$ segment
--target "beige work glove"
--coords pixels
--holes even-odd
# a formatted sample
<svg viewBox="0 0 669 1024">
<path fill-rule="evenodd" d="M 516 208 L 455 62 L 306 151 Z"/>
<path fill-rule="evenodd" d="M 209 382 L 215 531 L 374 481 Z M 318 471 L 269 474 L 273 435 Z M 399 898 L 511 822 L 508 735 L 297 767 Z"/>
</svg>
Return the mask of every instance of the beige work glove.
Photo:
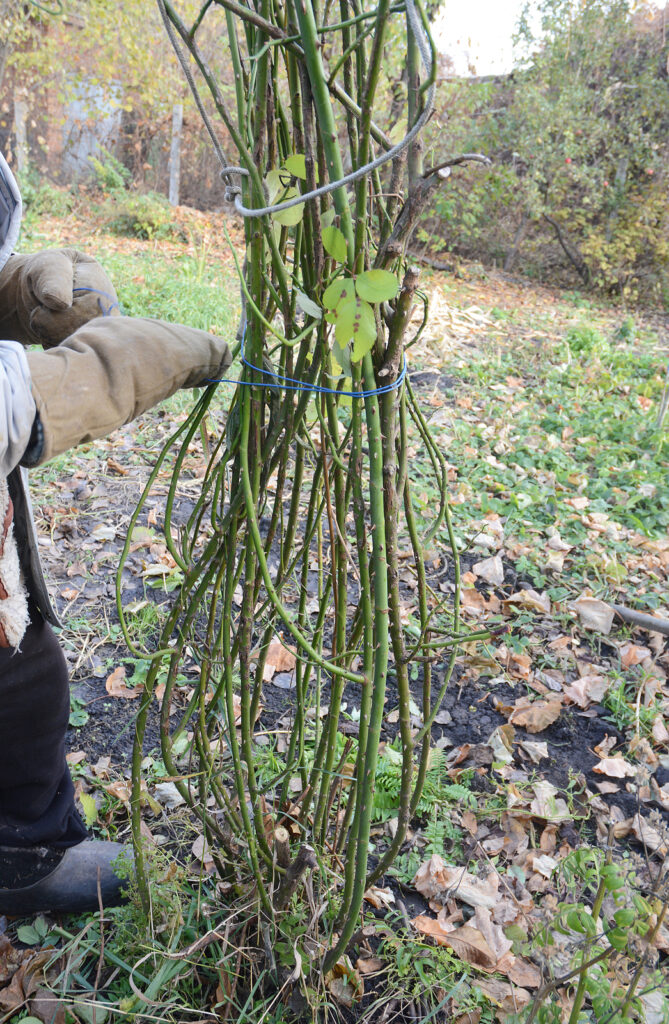
<svg viewBox="0 0 669 1024">
<path fill-rule="evenodd" d="M 118 301 L 113 285 L 98 262 L 72 248 L 46 250 L 33 255 L 12 255 L 0 272 L 0 338 L 49 348 L 57 345 L 90 320 L 102 316 L 119 315 Z"/>
<path fill-rule="evenodd" d="M 32 465 L 41 464 L 54 456 L 79 444 L 105 436 L 181 388 L 199 386 L 224 375 L 231 362 L 230 350 L 223 339 L 200 330 L 147 318 L 114 317 L 97 319 L 82 327 L 59 346 L 45 352 L 29 351 L 27 355 L 34 397 L 41 427 L 40 449 L 29 459 Z"/>
</svg>

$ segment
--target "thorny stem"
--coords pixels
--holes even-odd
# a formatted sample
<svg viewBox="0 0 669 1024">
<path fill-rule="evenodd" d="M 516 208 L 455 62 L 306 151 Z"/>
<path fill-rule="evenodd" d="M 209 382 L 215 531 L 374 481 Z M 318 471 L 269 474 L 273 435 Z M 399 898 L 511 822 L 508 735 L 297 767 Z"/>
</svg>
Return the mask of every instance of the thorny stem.
<svg viewBox="0 0 669 1024">
<path fill-rule="evenodd" d="M 345 950 L 358 926 L 365 888 L 392 864 L 420 798 L 428 765 L 431 726 L 453 669 L 461 636 L 457 552 L 447 499 L 447 465 L 409 387 L 378 393 L 402 372 L 407 334 L 417 334 L 412 315 L 418 274 L 403 262 L 401 249 L 428 189 L 414 188 L 411 209 L 401 214 L 408 187 L 404 156 L 347 189 L 340 186 L 281 217 L 246 218 L 244 263 L 235 257 L 240 280 L 246 360 L 225 424 L 217 440 L 211 387 L 172 440 L 178 447 L 167 500 L 166 544 L 183 575 L 183 584 L 165 618 L 157 651 L 144 656 L 151 661 L 137 722 L 133 761 L 132 821 L 142 899 L 149 909 L 150 893 L 139 840 L 142 748 L 148 709 L 162 665 L 168 666 L 161 720 L 162 756 L 178 788 L 228 858 L 245 857 L 266 928 L 298 892 L 288 886 L 275 898 L 273 831 L 278 821 L 290 822 L 296 851 L 312 844 L 321 875 L 320 899 L 344 867 L 337 940 L 321 965 L 327 971 Z M 344 178 L 344 164 L 357 169 L 393 144 L 374 118 L 388 17 L 404 8 L 394 0 L 381 0 L 372 12 L 359 4 L 261 0 L 250 6 L 234 0 L 207 0 L 187 30 L 170 0 L 163 7 L 204 82 L 246 173 L 240 180 L 245 207 L 266 206 L 269 175 L 301 155 L 305 166 L 281 186 L 304 192 Z M 332 327 L 322 314 L 323 294 L 335 276 L 357 274 L 381 266 L 404 279 L 397 298 L 373 305 L 376 341 L 340 382 L 333 374 Z M 374 789 L 390 662 L 398 678 L 403 775 L 396 837 L 370 876 L 368 868 Z M 271 644 L 276 637 L 295 647 L 295 686 L 288 742 L 269 772 L 255 732 Z M 431 626 L 441 607 L 426 580 L 423 545 L 437 538 L 445 527 L 455 566 L 455 599 L 448 637 Z M 201 492 L 183 528 L 174 526 L 178 478 L 207 411 L 211 446 Z M 439 510 L 422 539 L 412 504 L 408 452 L 410 428 L 415 431 L 439 489 Z M 198 42 L 211 15 L 224 21 L 235 84 L 231 108 Z M 408 532 L 418 590 L 420 638 L 407 653 L 402 616 L 399 551 L 403 529 Z M 423 665 L 422 728 L 412 737 L 408 663 L 418 652 Z M 200 669 L 192 691 L 174 719 L 178 674 L 188 651 Z M 410 125 L 421 107 L 417 49 L 409 33 Z M 343 699 L 359 706 L 359 738 L 341 740 Z M 450 648 L 445 680 L 432 698 L 432 650 Z M 325 227 L 335 227 L 346 244 L 346 258 L 323 242 Z M 418 144 L 409 152 L 410 190 L 422 171 Z M 301 380 L 307 389 L 296 393 L 279 386 L 278 376 Z M 190 732 L 187 771 L 174 746 Z M 144 496 L 164 469 L 168 448 L 160 457 Z M 321 725 L 321 698 L 329 705 Z"/>
<path fill-rule="evenodd" d="M 587 972 L 583 971 L 580 975 L 572 1006 L 568 1024 L 576 1024 L 586 994 Z M 605 879 L 601 877 L 591 911 L 591 916 L 596 925 L 599 920 L 603 902 L 607 889 Z M 613 826 L 610 827 L 609 832 L 605 862 L 607 865 L 611 865 L 612 852 Z"/>
</svg>

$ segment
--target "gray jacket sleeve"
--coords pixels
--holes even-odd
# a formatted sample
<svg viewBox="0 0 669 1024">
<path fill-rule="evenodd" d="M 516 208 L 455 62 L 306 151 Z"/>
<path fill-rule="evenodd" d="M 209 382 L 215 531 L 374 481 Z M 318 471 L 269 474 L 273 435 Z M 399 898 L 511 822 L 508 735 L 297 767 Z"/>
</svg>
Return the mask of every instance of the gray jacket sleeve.
<svg viewBox="0 0 669 1024">
<path fill-rule="evenodd" d="M 199 386 L 224 374 L 231 362 L 231 355 L 225 340 L 201 330 L 152 319 L 117 316 L 92 320 L 59 345 L 44 351 L 31 350 L 27 353 L 32 389 L 43 432 L 41 453 L 29 462 L 30 466 L 39 464 L 77 445 L 108 435 L 181 388 Z"/>
<path fill-rule="evenodd" d="M 31 388 L 31 377 L 25 351 L 18 342 L 0 340 L 0 475 L 7 476 L 21 460 L 29 443 L 36 414 L 36 407 Z"/>
</svg>

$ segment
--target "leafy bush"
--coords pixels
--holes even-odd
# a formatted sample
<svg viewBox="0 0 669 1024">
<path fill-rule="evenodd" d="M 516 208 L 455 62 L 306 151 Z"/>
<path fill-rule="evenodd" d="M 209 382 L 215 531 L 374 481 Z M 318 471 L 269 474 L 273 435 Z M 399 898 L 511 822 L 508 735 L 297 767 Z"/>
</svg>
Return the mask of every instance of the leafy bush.
<svg viewBox="0 0 669 1024">
<path fill-rule="evenodd" d="M 154 192 L 142 194 L 129 192 L 122 194 L 117 193 L 106 202 L 105 227 L 117 234 L 145 239 L 166 238 L 179 233 L 173 221 L 171 208 L 164 197 Z"/>
<path fill-rule="evenodd" d="M 171 208 L 165 197 L 153 191 L 143 193 L 130 191 L 131 173 L 115 156 L 106 150 L 101 150 L 102 159 L 90 155 L 89 160 L 95 173 L 96 186 L 105 196 L 100 212 L 103 224 L 109 230 L 116 234 L 144 239 L 160 239 L 180 234 L 173 221 Z"/>
<path fill-rule="evenodd" d="M 102 192 L 111 192 L 126 191 L 132 177 L 130 171 L 112 154 L 108 150 L 102 149 L 101 152 L 103 159 L 99 159 L 91 154 L 88 159 L 94 171 L 97 185 Z"/>
<path fill-rule="evenodd" d="M 605 344 L 605 340 L 601 333 L 595 328 L 587 326 L 570 327 L 565 339 L 569 347 L 572 356 L 584 355 L 586 356 L 601 352 Z"/>
<path fill-rule="evenodd" d="M 642 300 L 669 305 L 669 208 L 667 201 L 669 139 L 669 40 L 663 32 L 659 12 L 642 4 L 633 10 L 627 0 L 586 0 L 577 6 L 566 0 L 543 0 L 539 5 L 540 27 L 531 32 L 528 18 L 521 18 L 518 40 L 526 55 L 523 66 L 496 82 L 456 81 L 445 84 L 441 119 L 436 119 L 431 157 L 435 163 L 457 151 L 481 150 L 493 159 L 493 168 L 463 175 L 455 171 L 423 225 L 425 235 L 449 250 L 512 270 L 519 267 L 534 277 L 595 288 L 633 301 Z"/>
<path fill-rule="evenodd" d="M 72 194 L 68 191 L 57 187 L 47 180 L 30 173 L 21 183 L 21 191 L 24 209 L 27 215 L 65 217 L 72 211 L 74 202 Z"/>
</svg>

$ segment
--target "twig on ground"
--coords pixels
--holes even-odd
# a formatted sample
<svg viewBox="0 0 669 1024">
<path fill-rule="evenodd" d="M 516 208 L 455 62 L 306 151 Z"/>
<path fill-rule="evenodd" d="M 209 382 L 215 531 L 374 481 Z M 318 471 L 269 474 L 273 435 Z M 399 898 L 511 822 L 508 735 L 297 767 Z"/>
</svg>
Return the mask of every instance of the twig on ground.
<svg viewBox="0 0 669 1024">
<path fill-rule="evenodd" d="M 616 614 L 625 622 L 638 627 L 667 636 L 669 636 L 669 620 L 657 618 L 653 616 L 641 613 L 622 605 L 614 604 L 612 606 Z"/>
</svg>

